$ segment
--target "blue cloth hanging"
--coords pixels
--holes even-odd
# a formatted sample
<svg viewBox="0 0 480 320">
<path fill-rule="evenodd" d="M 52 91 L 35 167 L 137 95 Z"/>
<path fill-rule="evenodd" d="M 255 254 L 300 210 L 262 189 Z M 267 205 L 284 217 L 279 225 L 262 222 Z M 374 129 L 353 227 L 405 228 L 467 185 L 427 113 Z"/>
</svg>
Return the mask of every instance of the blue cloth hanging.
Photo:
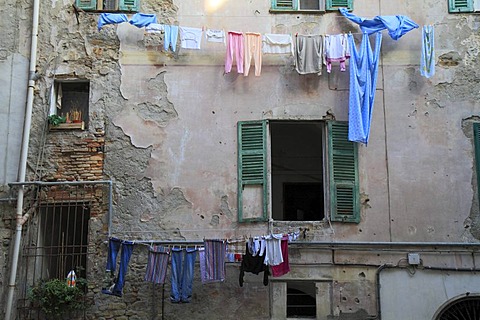
<svg viewBox="0 0 480 320">
<path fill-rule="evenodd" d="M 382 36 L 381 32 L 376 32 L 375 48 L 372 52 L 368 34 L 364 32 L 360 48 L 357 52 L 353 35 L 349 33 L 348 39 L 351 52 L 350 63 L 349 117 L 349 121 L 348 140 L 367 144 L 369 139 L 370 127 L 372 117 L 376 87 L 378 66 L 379 61 Z"/>
<path fill-rule="evenodd" d="M 406 16 L 401 15 L 389 16 L 377 16 L 370 20 L 357 16 L 353 14 L 349 13 L 347 8 L 339 8 L 340 13 L 353 22 L 359 24 L 361 29 L 363 33 L 367 33 L 368 35 L 387 29 L 391 38 L 397 40 L 405 34 L 411 30 L 419 27 L 416 23 Z"/>
<path fill-rule="evenodd" d="M 422 29 L 422 50 L 420 66 L 420 71 L 421 75 L 427 78 L 432 77 L 435 73 L 435 62 L 434 39 L 434 27 L 431 25 L 425 26 L 424 25 Z"/>
<path fill-rule="evenodd" d="M 104 13 L 103 13 L 99 16 L 97 28 L 98 26 L 98 30 L 99 32 L 104 25 L 113 24 L 117 24 L 125 22 L 128 22 L 128 17 L 124 14 Z"/>
<path fill-rule="evenodd" d="M 155 14 L 154 14 L 135 13 L 137 14 L 134 14 L 129 22 L 131 24 L 139 28 L 145 27 L 153 23 L 157 23 L 157 18 Z"/>
</svg>

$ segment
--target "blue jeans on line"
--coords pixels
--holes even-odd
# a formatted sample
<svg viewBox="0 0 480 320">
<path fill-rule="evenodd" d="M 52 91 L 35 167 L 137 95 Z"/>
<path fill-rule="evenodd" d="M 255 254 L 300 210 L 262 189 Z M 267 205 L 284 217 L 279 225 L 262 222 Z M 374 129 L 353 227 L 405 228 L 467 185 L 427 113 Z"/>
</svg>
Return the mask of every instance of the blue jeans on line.
<svg viewBox="0 0 480 320">
<path fill-rule="evenodd" d="M 115 272 L 116 268 L 116 262 L 119 250 L 121 249 L 120 261 L 118 274 L 113 288 L 111 293 L 115 295 L 121 296 L 122 295 L 125 278 L 126 273 L 128 269 L 128 264 L 132 254 L 133 250 L 133 242 L 127 241 L 122 241 L 115 238 L 111 238 L 109 242 L 109 247 L 108 251 L 106 271 Z"/>
<path fill-rule="evenodd" d="M 177 248 L 173 248 L 171 252 L 171 262 L 172 266 L 171 283 L 171 302 L 177 303 L 182 302 L 187 303 L 191 301 L 193 283 L 194 273 L 194 267 L 197 249 L 193 248 L 181 249 Z"/>
</svg>

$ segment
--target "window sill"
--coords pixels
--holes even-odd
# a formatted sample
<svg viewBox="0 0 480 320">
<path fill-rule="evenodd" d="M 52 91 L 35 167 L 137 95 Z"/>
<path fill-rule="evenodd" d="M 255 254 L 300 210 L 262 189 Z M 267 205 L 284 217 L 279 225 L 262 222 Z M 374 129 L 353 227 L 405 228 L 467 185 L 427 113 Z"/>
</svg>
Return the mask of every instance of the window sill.
<svg viewBox="0 0 480 320">
<path fill-rule="evenodd" d="M 269 13 L 276 14 L 310 14 L 321 15 L 327 13 L 327 11 L 323 10 L 291 10 L 289 9 L 285 10 L 275 9 L 271 9 L 270 8 Z"/>
<path fill-rule="evenodd" d="M 62 123 L 56 126 L 49 124 L 49 130 L 52 131 L 71 130 L 85 130 L 85 124 L 83 120 L 82 122 L 78 123 Z"/>
<path fill-rule="evenodd" d="M 93 9 L 95 10 L 82 9 L 83 12 L 88 13 L 96 14 L 107 13 L 127 14 L 131 14 L 138 13 L 138 11 L 136 10 L 129 11 L 123 10 L 101 10 Z"/>
</svg>

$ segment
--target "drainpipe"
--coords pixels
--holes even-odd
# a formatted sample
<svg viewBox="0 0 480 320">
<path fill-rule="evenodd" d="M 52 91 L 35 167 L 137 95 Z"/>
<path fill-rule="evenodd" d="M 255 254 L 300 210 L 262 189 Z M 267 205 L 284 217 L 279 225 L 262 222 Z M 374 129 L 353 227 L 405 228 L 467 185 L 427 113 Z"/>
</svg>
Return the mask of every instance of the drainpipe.
<svg viewBox="0 0 480 320">
<path fill-rule="evenodd" d="M 36 76 L 37 45 L 38 35 L 39 16 L 40 0 L 34 0 L 33 5 L 31 43 L 28 88 L 27 91 L 27 101 L 25 115 L 23 135 L 21 153 L 19 167 L 18 182 L 25 182 L 30 132 L 34 95 L 34 91 Z M 8 286 L 8 292 L 5 315 L 5 320 L 11 320 L 12 307 L 15 290 L 16 277 L 19 257 L 23 223 L 27 220 L 23 218 L 24 189 L 22 185 L 18 190 L 16 217 L 16 232 L 14 240 L 14 246 L 12 255 L 12 259 L 10 279 Z"/>
</svg>

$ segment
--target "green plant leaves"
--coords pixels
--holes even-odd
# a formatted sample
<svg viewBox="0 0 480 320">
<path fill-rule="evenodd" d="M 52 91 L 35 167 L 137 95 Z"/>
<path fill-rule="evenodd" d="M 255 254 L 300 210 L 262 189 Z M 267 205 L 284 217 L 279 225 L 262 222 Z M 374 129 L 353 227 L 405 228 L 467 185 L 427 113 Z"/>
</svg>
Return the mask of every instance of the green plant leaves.
<svg viewBox="0 0 480 320">
<path fill-rule="evenodd" d="M 48 121 L 51 125 L 56 126 L 57 126 L 61 123 L 65 123 L 66 121 L 66 117 L 59 116 L 55 114 L 51 114 L 53 115 L 48 116 Z"/>
<path fill-rule="evenodd" d="M 43 280 L 38 284 L 29 290 L 28 297 L 30 301 L 44 312 L 46 316 L 51 317 L 56 319 L 68 313 L 76 310 L 80 310 L 85 308 L 84 298 L 85 294 L 84 290 L 83 281 L 77 282 L 77 287 L 68 287 L 66 281 L 58 279 L 52 279 L 47 281 Z"/>
</svg>

